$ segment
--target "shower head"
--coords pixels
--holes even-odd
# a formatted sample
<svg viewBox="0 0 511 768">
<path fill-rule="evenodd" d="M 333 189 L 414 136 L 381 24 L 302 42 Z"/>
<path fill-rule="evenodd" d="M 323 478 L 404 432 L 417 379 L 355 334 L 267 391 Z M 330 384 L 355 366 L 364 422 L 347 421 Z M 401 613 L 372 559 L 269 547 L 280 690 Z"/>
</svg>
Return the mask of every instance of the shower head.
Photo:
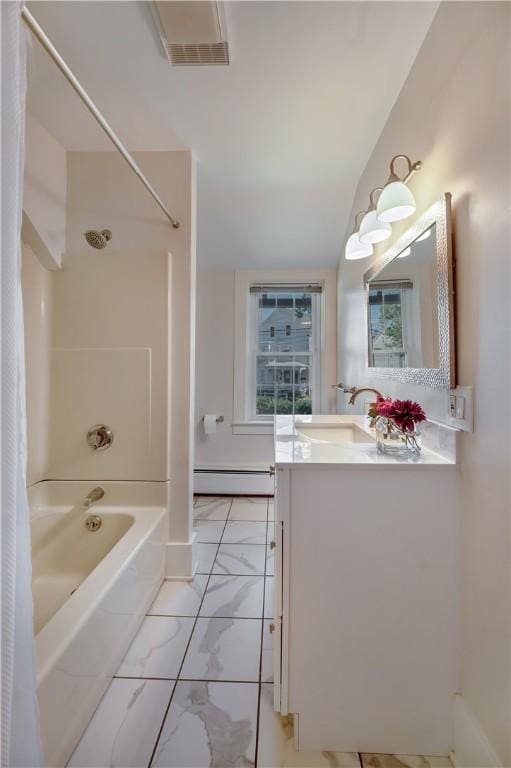
<svg viewBox="0 0 511 768">
<path fill-rule="evenodd" d="M 85 238 L 88 244 L 92 247 L 96 249 L 104 249 L 112 237 L 112 233 L 109 229 L 105 229 L 101 231 L 89 230 L 84 233 Z"/>
</svg>

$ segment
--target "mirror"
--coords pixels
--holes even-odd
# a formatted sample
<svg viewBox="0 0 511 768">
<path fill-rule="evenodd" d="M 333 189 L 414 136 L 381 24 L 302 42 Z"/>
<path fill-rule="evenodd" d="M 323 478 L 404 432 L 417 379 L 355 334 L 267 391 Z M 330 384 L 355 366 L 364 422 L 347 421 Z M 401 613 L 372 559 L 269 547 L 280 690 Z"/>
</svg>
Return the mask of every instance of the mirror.
<svg viewBox="0 0 511 768">
<path fill-rule="evenodd" d="M 436 224 L 427 229 L 381 270 L 377 277 L 368 282 L 368 367 L 399 368 L 407 367 L 418 368 L 438 368 L 438 322 L 436 305 L 437 275 L 436 252 Z"/>
<path fill-rule="evenodd" d="M 370 375 L 436 386 L 453 387 L 455 382 L 454 359 L 454 320 L 450 204 L 450 194 L 446 196 L 419 219 L 378 261 L 364 276 L 367 299 L 367 364 Z"/>
</svg>

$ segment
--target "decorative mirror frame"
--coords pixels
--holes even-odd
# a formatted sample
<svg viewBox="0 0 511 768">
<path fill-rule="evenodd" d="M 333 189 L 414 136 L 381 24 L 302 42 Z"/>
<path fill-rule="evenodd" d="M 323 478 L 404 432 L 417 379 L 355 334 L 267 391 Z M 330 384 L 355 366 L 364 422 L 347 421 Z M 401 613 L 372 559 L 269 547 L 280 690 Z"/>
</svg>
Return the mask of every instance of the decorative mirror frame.
<svg viewBox="0 0 511 768">
<path fill-rule="evenodd" d="M 364 275 L 364 284 L 366 292 L 366 309 L 369 301 L 369 283 L 395 258 L 429 227 L 436 223 L 437 294 L 438 298 L 437 313 L 438 319 L 439 353 L 439 368 L 389 368 L 369 367 L 368 362 L 368 353 L 366 353 L 366 374 L 371 377 L 394 380 L 404 383 L 410 383 L 439 388 L 454 388 L 456 383 L 455 356 L 455 338 L 454 273 L 452 245 L 451 194 L 447 193 L 422 215 L 416 221 L 374 264 Z M 366 310 L 366 338 L 369 339 L 368 314 Z"/>
</svg>

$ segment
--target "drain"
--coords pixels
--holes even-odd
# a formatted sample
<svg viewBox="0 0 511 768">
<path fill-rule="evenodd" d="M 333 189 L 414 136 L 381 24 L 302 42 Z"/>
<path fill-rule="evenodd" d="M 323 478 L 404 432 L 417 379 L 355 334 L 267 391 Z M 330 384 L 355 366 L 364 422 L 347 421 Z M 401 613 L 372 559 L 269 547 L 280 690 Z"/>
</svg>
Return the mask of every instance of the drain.
<svg viewBox="0 0 511 768">
<path fill-rule="evenodd" d="M 102 518 L 97 515 L 91 515 L 85 520 L 85 525 L 88 531 L 95 532 L 101 527 L 102 523 Z"/>
</svg>

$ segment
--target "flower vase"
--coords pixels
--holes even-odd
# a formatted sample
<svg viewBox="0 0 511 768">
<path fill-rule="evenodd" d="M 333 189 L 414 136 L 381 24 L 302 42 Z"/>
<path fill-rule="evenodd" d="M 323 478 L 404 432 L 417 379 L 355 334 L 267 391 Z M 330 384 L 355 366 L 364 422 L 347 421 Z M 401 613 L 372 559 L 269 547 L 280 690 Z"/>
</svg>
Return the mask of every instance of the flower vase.
<svg viewBox="0 0 511 768">
<path fill-rule="evenodd" d="M 376 435 L 377 451 L 381 453 L 395 455 L 405 457 L 411 457 L 420 455 L 421 450 L 419 442 L 420 432 L 416 428 L 412 431 L 403 430 L 399 427 L 390 419 L 380 417 L 376 423 Z"/>
</svg>

